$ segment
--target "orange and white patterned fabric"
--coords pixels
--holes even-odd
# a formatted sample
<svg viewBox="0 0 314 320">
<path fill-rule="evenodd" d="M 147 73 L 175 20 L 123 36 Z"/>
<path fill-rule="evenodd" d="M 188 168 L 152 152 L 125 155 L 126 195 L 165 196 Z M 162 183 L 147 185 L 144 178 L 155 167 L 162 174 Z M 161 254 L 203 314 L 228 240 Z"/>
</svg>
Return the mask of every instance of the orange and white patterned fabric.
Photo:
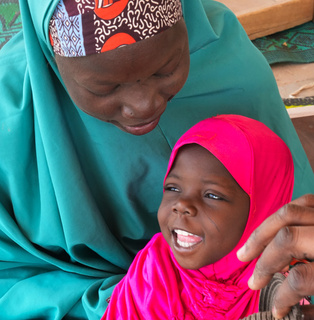
<svg viewBox="0 0 314 320">
<path fill-rule="evenodd" d="M 71 57 L 84 56 L 107 51 L 145 39 L 149 38 L 171 27 L 179 21 L 182 17 L 182 10 L 180 0 L 61 0 L 58 5 L 51 19 L 49 26 L 50 41 L 56 54 L 63 56 Z"/>
</svg>

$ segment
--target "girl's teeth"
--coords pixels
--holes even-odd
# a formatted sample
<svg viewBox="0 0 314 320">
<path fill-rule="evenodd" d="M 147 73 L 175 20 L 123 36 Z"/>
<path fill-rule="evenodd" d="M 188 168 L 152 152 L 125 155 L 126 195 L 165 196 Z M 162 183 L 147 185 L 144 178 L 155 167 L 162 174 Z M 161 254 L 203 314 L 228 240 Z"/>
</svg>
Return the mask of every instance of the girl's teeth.
<svg viewBox="0 0 314 320">
<path fill-rule="evenodd" d="M 177 229 L 173 230 L 176 234 L 176 240 L 178 245 L 184 248 L 188 248 L 202 241 L 202 238 L 196 235 L 183 230 Z"/>
<path fill-rule="evenodd" d="M 192 236 L 196 236 L 195 235 L 186 231 L 178 229 L 173 230 L 178 234 L 184 236 L 190 236 L 188 235 Z"/>
<path fill-rule="evenodd" d="M 195 243 L 184 242 L 179 240 L 178 238 L 177 240 L 177 244 L 182 247 L 187 248 L 193 246 Z"/>
</svg>

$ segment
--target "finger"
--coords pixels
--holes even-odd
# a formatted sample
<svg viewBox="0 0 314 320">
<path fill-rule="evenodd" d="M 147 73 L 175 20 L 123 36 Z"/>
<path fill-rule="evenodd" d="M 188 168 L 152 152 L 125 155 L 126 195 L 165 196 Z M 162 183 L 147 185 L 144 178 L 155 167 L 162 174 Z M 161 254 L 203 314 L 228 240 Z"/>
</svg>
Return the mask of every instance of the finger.
<svg viewBox="0 0 314 320">
<path fill-rule="evenodd" d="M 290 272 L 288 276 L 278 289 L 275 295 L 274 299 L 273 316 L 278 319 L 280 319 L 287 315 L 291 309 L 291 307 L 298 303 L 306 296 L 314 294 L 314 282 L 308 279 L 313 279 L 314 275 L 314 263 L 308 263 L 295 266 Z M 310 315 L 314 315 L 314 309 L 308 307 L 306 308 L 302 308 L 302 312 L 309 317 Z"/>
<path fill-rule="evenodd" d="M 284 206 L 268 218 L 254 231 L 246 242 L 237 253 L 237 255 L 240 261 L 249 261 L 259 256 L 264 250 L 280 229 L 286 226 L 314 226 L 314 195 L 305 195 Z"/>
<path fill-rule="evenodd" d="M 304 259 L 314 259 L 314 245 L 313 247 L 314 237 L 313 226 L 307 227 L 302 226 L 298 227 L 286 227 L 281 229 L 265 249 L 263 253 L 257 262 L 252 276 L 249 280 L 249 285 L 251 289 L 256 290 L 263 288 L 271 279 L 275 273 L 282 270 L 288 266 L 293 258 L 301 260 Z M 312 283 L 314 278 L 309 278 Z"/>
<path fill-rule="evenodd" d="M 306 194 L 290 202 L 293 204 L 300 205 L 298 206 L 303 206 L 311 208 L 311 207 L 314 208 L 314 194 Z"/>
</svg>

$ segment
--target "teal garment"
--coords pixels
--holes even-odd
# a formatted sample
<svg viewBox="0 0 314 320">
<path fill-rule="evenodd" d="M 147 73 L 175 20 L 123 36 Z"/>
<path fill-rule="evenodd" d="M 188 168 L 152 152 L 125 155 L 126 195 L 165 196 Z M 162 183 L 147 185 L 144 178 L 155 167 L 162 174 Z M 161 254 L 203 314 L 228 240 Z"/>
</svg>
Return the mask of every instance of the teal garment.
<svg viewBox="0 0 314 320">
<path fill-rule="evenodd" d="M 221 4 L 210 0 L 183 0 L 184 16 L 188 27 L 191 57 L 191 68 L 188 80 L 181 92 L 170 102 L 157 128 L 145 136 L 133 136 L 88 115 L 76 108 L 64 88 L 55 64 L 48 36 L 48 24 L 58 0 L 29 1 L 20 0 L 23 30 L 0 50 L 0 297 L 0 319 L 99 319 L 107 306 L 106 299 L 110 296 L 115 284 L 123 277 L 135 255 L 159 229 L 156 214 L 162 195 L 162 184 L 172 146 L 181 134 L 201 119 L 223 113 L 236 113 L 259 119 L 285 139 L 292 151 L 296 167 L 294 197 L 314 190 L 313 173 L 281 100 L 271 71 L 266 61 L 248 39 L 234 15 Z"/>
</svg>

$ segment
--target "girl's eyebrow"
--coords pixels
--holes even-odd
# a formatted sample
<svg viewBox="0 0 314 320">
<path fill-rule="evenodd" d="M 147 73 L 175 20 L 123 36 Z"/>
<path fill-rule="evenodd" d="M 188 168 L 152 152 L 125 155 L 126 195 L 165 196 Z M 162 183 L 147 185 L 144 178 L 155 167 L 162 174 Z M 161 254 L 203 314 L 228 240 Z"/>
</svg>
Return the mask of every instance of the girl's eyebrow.
<svg viewBox="0 0 314 320">
<path fill-rule="evenodd" d="M 216 185 L 222 187 L 230 189 L 229 185 L 224 183 L 221 183 L 222 178 L 217 179 L 213 180 L 211 179 L 201 178 L 200 181 L 204 184 Z M 167 178 L 169 177 L 174 178 L 180 180 L 182 179 L 178 174 L 170 172 L 167 176 Z"/>
<path fill-rule="evenodd" d="M 167 176 L 167 179 L 169 177 L 179 179 L 180 180 L 181 179 L 180 176 L 174 173 L 170 172 Z"/>
<path fill-rule="evenodd" d="M 203 178 L 201 179 L 202 183 L 207 184 L 214 185 L 225 188 L 226 189 L 231 189 L 233 188 L 230 182 L 226 182 L 224 177 L 217 177 L 215 180 Z"/>
</svg>

